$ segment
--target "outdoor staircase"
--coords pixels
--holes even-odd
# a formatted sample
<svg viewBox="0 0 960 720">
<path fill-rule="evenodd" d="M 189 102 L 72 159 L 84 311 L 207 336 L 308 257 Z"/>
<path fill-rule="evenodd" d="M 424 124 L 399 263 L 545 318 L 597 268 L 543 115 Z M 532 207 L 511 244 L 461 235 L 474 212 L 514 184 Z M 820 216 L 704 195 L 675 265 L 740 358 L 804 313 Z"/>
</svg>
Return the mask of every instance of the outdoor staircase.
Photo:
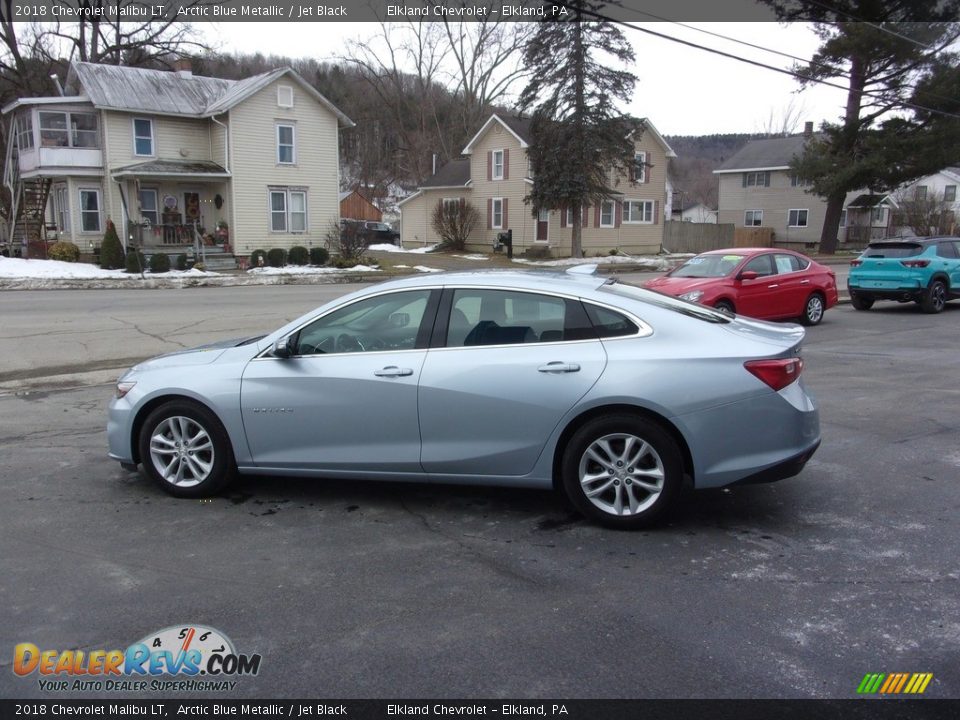
<svg viewBox="0 0 960 720">
<path fill-rule="evenodd" d="M 16 132 L 10 132 L 6 149 L 3 171 L 3 185 L 10 195 L 10 201 L 8 221 L 8 242 L 14 247 L 27 246 L 28 255 L 39 253 L 39 257 L 46 257 L 47 244 L 46 207 L 52 182 L 50 178 L 37 177 L 25 179 L 21 177 L 19 167 L 19 154 Z"/>
</svg>

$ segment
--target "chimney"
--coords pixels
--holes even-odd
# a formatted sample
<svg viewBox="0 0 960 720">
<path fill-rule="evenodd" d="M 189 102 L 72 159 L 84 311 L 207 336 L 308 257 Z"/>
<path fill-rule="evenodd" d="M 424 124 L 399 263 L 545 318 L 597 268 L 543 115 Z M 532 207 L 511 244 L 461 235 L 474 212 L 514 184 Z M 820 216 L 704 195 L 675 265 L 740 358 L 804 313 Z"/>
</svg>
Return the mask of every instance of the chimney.
<svg viewBox="0 0 960 720">
<path fill-rule="evenodd" d="M 176 59 L 173 63 L 173 68 L 181 77 L 192 77 L 192 63 L 190 58 L 184 57 Z"/>
<path fill-rule="evenodd" d="M 804 137 L 808 138 L 812 137 L 813 133 L 813 129 L 814 123 L 811 121 L 806 121 L 804 128 L 804 134 L 803 132 Z"/>
</svg>

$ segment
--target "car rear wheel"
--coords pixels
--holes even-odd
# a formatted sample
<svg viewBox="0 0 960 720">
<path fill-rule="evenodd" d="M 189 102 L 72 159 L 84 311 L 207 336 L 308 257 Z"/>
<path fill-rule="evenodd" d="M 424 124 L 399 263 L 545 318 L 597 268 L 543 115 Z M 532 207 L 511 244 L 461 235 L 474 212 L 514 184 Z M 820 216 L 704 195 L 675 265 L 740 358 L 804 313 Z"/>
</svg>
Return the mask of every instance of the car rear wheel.
<svg viewBox="0 0 960 720">
<path fill-rule="evenodd" d="M 802 324 L 809 326 L 813 326 L 819 324 L 823 317 L 825 310 L 825 302 L 823 296 L 818 293 L 813 293 L 808 298 L 804 306 L 804 310 L 801 319 Z"/>
<path fill-rule="evenodd" d="M 947 295 L 946 285 L 940 280 L 934 280 L 929 286 L 921 299 L 920 303 L 922 311 L 926 313 L 933 314 L 941 312 L 945 306 Z"/>
<path fill-rule="evenodd" d="M 727 300 L 719 300 L 714 304 L 714 308 L 720 312 L 724 313 L 731 316 L 735 315 L 735 309 L 732 303 Z"/>
<path fill-rule="evenodd" d="M 235 462 L 227 434 L 218 419 L 205 407 L 189 401 L 173 401 L 160 406 L 150 413 L 143 425 L 139 438 L 140 456 L 147 474 L 167 492 L 177 497 L 192 498 L 206 497 L 217 493 L 227 485 L 236 472 Z"/>
<path fill-rule="evenodd" d="M 855 310 L 862 311 L 870 310 L 874 303 L 874 299 L 870 297 L 866 297 L 855 294 L 851 294 L 851 304 Z"/>
<path fill-rule="evenodd" d="M 634 416 L 621 414 L 592 420 L 579 429 L 570 440 L 562 459 L 562 485 L 569 500 L 583 515 L 607 527 L 630 530 L 648 526 L 663 517 L 679 495 L 682 482 L 682 460 L 676 444 L 668 433 L 656 423 Z"/>
</svg>

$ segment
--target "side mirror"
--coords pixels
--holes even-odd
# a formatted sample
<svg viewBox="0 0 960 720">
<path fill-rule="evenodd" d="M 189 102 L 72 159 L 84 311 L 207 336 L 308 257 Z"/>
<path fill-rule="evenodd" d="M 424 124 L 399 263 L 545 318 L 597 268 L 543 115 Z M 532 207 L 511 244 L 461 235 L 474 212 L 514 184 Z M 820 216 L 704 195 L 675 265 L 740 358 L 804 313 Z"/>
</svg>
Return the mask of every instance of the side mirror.
<svg viewBox="0 0 960 720">
<path fill-rule="evenodd" d="M 296 351 L 296 334 L 292 334 L 275 342 L 272 349 L 272 353 L 275 357 L 282 358 L 288 358 L 294 355 Z"/>
<path fill-rule="evenodd" d="M 759 274 L 755 271 L 743 271 L 738 275 L 738 279 L 743 280 L 754 280 L 758 278 Z"/>
<path fill-rule="evenodd" d="M 401 328 L 407 327 L 410 323 L 410 314 L 405 312 L 398 312 L 390 315 L 389 318 L 389 324 L 394 327 Z"/>
</svg>

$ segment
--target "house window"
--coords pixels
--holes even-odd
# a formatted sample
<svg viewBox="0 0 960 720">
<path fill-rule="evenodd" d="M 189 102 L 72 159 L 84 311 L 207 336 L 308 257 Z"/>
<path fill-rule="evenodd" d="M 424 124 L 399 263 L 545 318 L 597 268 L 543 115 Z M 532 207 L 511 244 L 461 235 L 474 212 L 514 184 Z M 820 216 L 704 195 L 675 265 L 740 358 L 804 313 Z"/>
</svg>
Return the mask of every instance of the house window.
<svg viewBox="0 0 960 720">
<path fill-rule="evenodd" d="M 503 225 L 503 198 L 493 198 L 491 204 L 491 228 L 496 229 L 502 229 Z"/>
<path fill-rule="evenodd" d="M 915 190 L 915 200 L 920 201 L 926 200 L 928 190 L 927 186 L 917 186 Z"/>
<path fill-rule="evenodd" d="M 277 188 L 269 190 L 269 201 L 270 228 L 271 232 L 286 233 L 303 233 L 307 231 L 307 199 L 305 191 L 286 188 Z"/>
<path fill-rule="evenodd" d="M 770 172 L 748 172 L 743 174 L 743 187 L 768 187 L 770 184 Z"/>
<path fill-rule="evenodd" d="M 71 145 L 78 148 L 96 148 L 99 146 L 98 139 L 98 130 L 97 115 L 90 113 L 70 113 Z"/>
<path fill-rule="evenodd" d="M 39 112 L 41 145 L 44 147 L 69 147 L 69 136 L 67 114 L 59 112 Z"/>
<path fill-rule="evenodd" d="M 134 147 L 135 155 L 140 156 L 154 156 L 153 123 L 151 119 L 139 118 L 133 119 Z"/>
<path fill-rule="evenodd" d="M 791 176 L 791 186 L 796 187 L 804 187 L 809 185 L 809 182 L 800 178 L 797 174 L 793 173 Z"/>
<path fill-rule="evenodd" d="M 293 88 L 290 86 L 281 85 L 277 87 L 277 103 L 279 107 L 288 108 L 292 108 L 294 104 Z"/>
<path fill-rule="evenodd" d="M 140 214 L 143 221 L 155 225 L 159 225 L 158 192 L 154 189 L 141 189 L 138 194 L 138 199 L 140 206 Z"/>
<path fill-rule="evenodd" d="M 792 209 L 788 211 L 788 227 L 807 227 L 808 221 L 808 209 Z"/>
<path fill-rule="evenodd" d="M 276 125 L 277 149 L 277 162 L 280 164 L 295 164 L 295 129 L 293 125 L 284 124 Z"/>
<path fill-rule="evenodd" d="M 646 152 L 636 152 L 634 158 L 634 163 L 633 167 L 634 181 L 638 183 L 642 183 L 646 181 L 645 175 L 646 171 Z"/>
<path fill-rule="evenodd" d="M 763 221 L 763 210 L 745 210 L 744 226 L 746 227 L 761 226 Z"/>
<path fill-rule="evenodd" d="M 871 209 L 871 223 L 882 223 L 885 218 L 885 208 L 881 206 L 878 206 Z"/>
<path fill-rule="evenodd" d="M 630 200 L 623 203 L 623 223 L 644 223 L 648 224 L 653 223 L 654 203 L 648 200 Z"/>
<path fill-rule="evenodd" d="M 944 189 L 944 202 L 955 202 L 957 194 L 957 185 L 947 185 Z"/>
<path fill-rule="evenodd" d="M 443 198 L 442 201 L 444 214 L 449 215 L 455 215 L 459 214 L 461 202 L 460 198 Z"/>
<path fill-rule="evenodd" d="M 100 192 L 96 189 L 83 189 L 79 190 L 81 230 L 83 232 L 101 232 L 100 213 Z"/>
<path fill-rule="evenodd" d="M 527 160 L 527 177 L 529 178 L 533 178 L 534 174 L 533 172 L 532 161 L 528 155 Z"/>
<path fill-rule="evenodd" d="M 492 179 L 496 180 L 500 180 L 504 178 L 504 150 L 497 150 L 492 152 Z"/>
<path fill-rule="evenodd" d="M 55 190 L 54 195 L 54 203 L 58 229 L 62 232 L 70 232 L 69 195 L 67 185 L 58 185 Z"/>
<path fill-rule="evenodd" d="M 614 201 L 608 200 L 601 201 L 600 212 L 600 228 L 610 228 L 614 227 L 615 221 L 615 205 Z"/>
<path fill-rule="evenodd" d="M 16 120 L 17 134 L 17 141 L 20 151 L 34 148 L 34 142 L 32 116 L 29 112 L 19 115 Z"/>
<path fill-rule="evenodd" d="M 841 227 L 846 227 L 847 223 L 847 210 L 845 209 L 841 211 L 839 225 Z"/>
</svg>

